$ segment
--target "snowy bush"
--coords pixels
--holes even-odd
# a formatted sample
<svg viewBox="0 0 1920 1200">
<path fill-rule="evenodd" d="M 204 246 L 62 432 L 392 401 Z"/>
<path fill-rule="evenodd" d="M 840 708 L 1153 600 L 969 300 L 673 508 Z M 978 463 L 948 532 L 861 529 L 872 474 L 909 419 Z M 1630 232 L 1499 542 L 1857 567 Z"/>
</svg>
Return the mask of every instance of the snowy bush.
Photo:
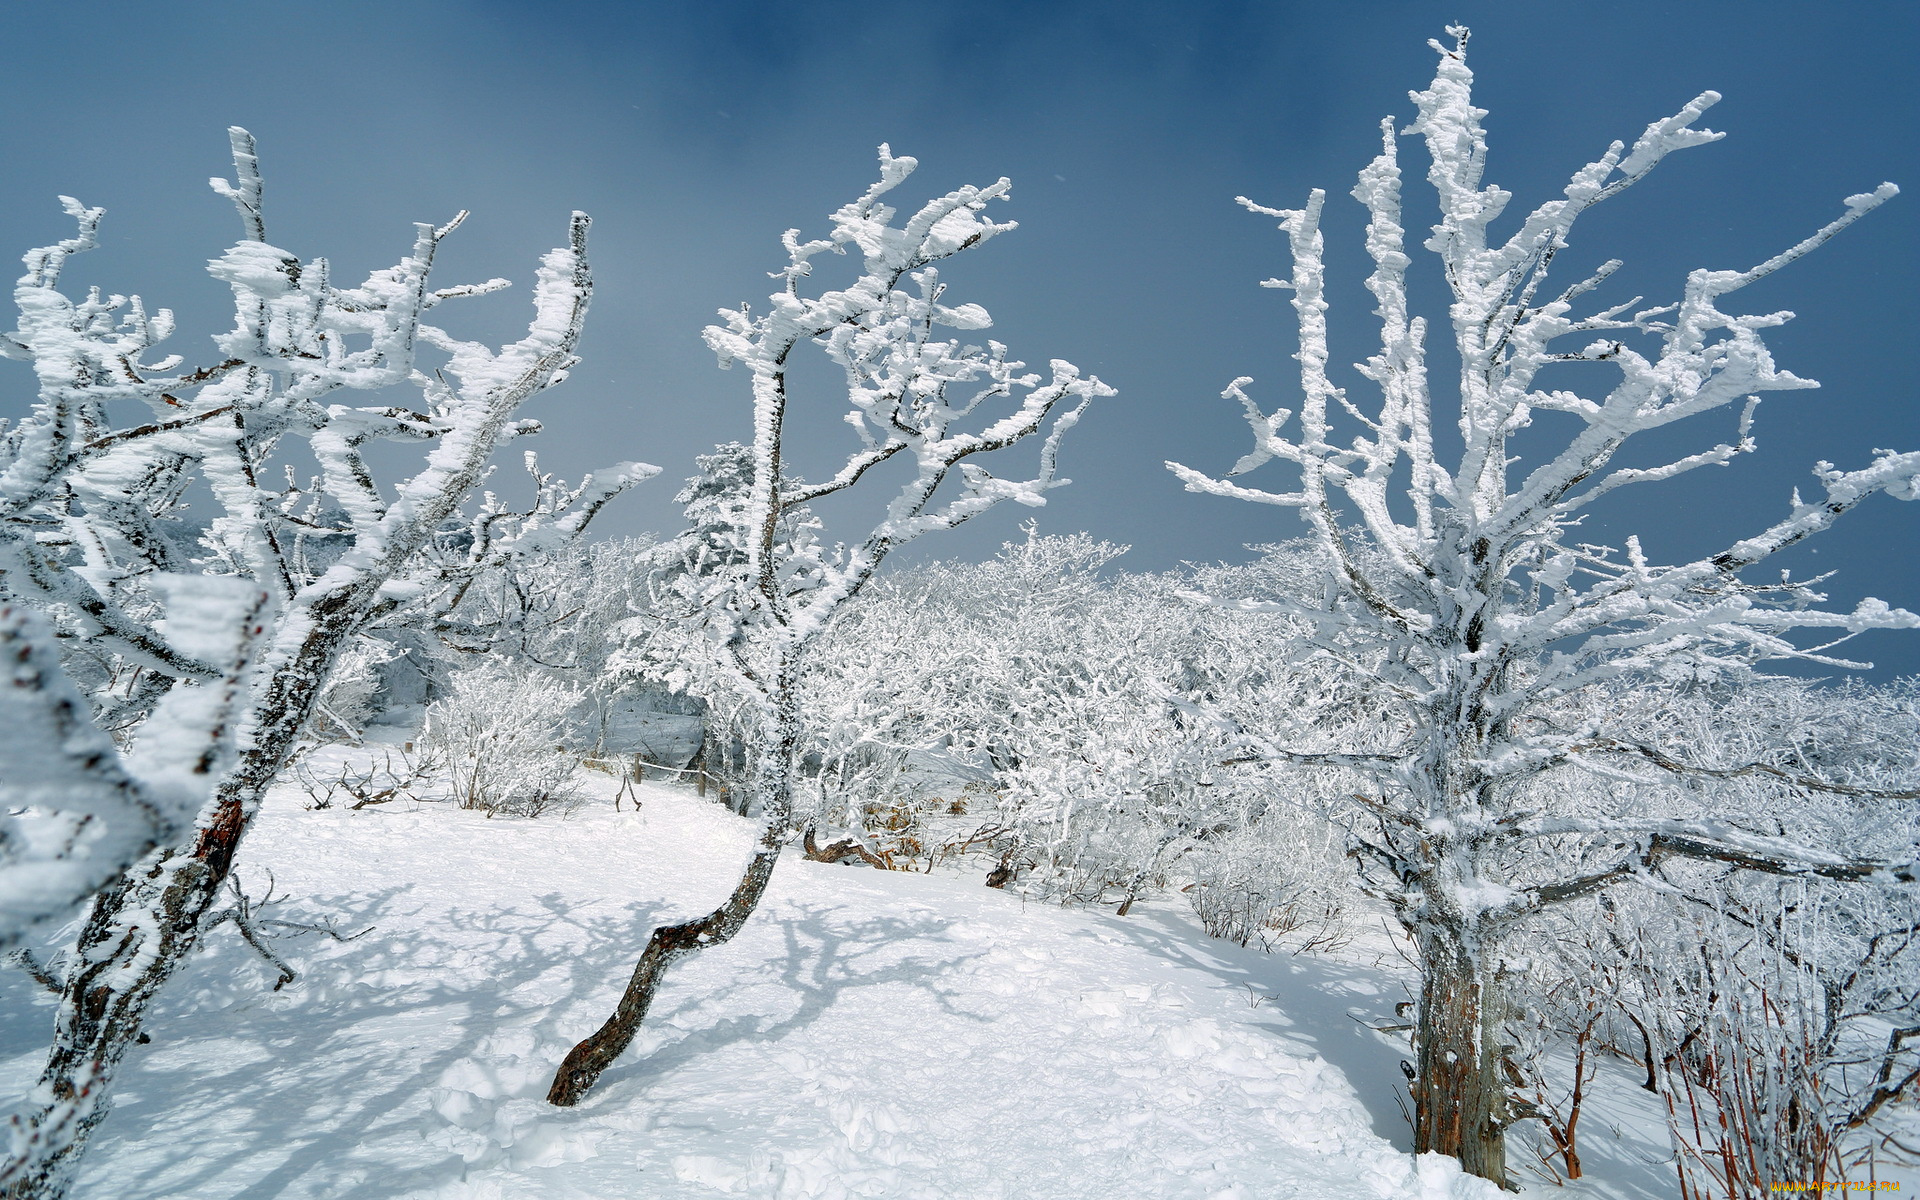
<svg viewBox="0 0 1920 1200">
<path fill-rule="evenodd" d="M 389 642 L 362 634 L 352 639 L 336 662 L 316 703 L 310 733 L 321 740 L 358 742 L 365 728 L 383 710 L 380 668 L 398 658 L 403 652 Z"/>
<path fill-rule="evenodd" d="M 1349 940 L 1348 921 L 1354 900 L 1334 827 L 1323 821 L 1292 814 L 1226 830 L 1197 842 L 1180 860 L 1179 871 L 1190 881 L 1183 889 L 1209 935 L 1270 951 L 1285 946 L 1295 951 L 1332 950 Z"/>
<path fill-rule="evenodd" d="M 1535 1013 L 1558 1031 L 1632 1059 L 1649 1089 L 1661 1094 L 1681 1188 L 1687 1195 L 1757 1195 L 1771 1179 L 1839 1182 L 1870 1156 L 1900 1161 L 1915 1122 L 1910 1095 L 1920 1075 L 1920 1000 L 1919 909 L 1914 898 L 1817 881 L 1740 878 L 1689 879 L 1685 870 L 1665 875 L 1676 889 L 1665 896 L 1625 893 L 1579 908 L 1567 918 L 1586 927 L 1558 937 L 1560 977 Z"/>
<path fill-rule="evenodd" d="M 582 756 L 566 748 L 568 714 L 582 699 L 578 689 L 556 681 L 537 670 L 511 661 L 493 660 L 454 674 L 449 680 L 448 695 L 430 705 L 420 739 L 423 747 L 444 763 L 456 804 L 492 815 L 535 817 L 548 813 L 565 815 L 577 808 L 585 796 L 578 780 Z"/>
<path fill-rule="evenodd" d="M 354 811 L 400 799 L 421 800 L 429 785 L 445 774 L 431 750 L 415 750 L 416 743 L 409 741 L 401 751 L 383 750 L 379 764 L 370 759 L 341 761 L 325 770 L 317 770 L 305 762 L 294 765 L 293 775 L 308 797 L 310 811 L 326 810 L 338 804 Z"/>
<path fill-rule="evenodd" d="M 1743 1194 L 1770 1179 L 1839 1180 L 1867 1153 L 1894 1153 L 1912 1120 L 1911 1091 L 1920 1081 L 1920 1038 L 1900 1033 L 1920 1026 L 1920 893 L 1888 877 L 1841 883 L 1806 872 L 1779 877 L 1655 853 L 1643 868 L 1642 887 L 1581 898 L 1515 938 L 1505 953 L 1514 990 L 1513 1066 L 1552 1146 L 1545 1157 L 1571 1178 L 1581 1173 L 1575 1130 L 1582 1098 L 1579 1073 L 1604 1052 L 1632 1060 L 1648 1089 L 1663 1095 L 1678 1170 L 1693 1193 Z M 1722 773 L 1665 773 L 1635 777 L 1567 770 L 1542 776 L 1527 796 L 1545 812 L 1595 814 L 1652 807 L 1698 820 L 1734 820 L 1809 844 L 1845 844 L 1861 855 L 1890 856 L 1913 844 L 1920 821 L 1920 720 L 1913 683 L 1824 687 L 1801 681 L 1732 674 L 1713 680 L 1638 681 L 1592 701 L 1642 744 Z M 1578 874 L 1583 868 L 1577 843 L 1566 843 L 1559 864 L 1513 863 L 1519 878 Z M 1788 772 L 1818 769 L 1828 789 L 1803 790 Z M 1576 1057 L 1572 1078 L 1555 1064 L 1570 1045 Z"/>
<path fill-rule="evenodd" d="M 1303 947 L 1337 939 L 1348 875 L 1326 816 L 1340 780 L 1280 771 L 1262 762 L 1231 763 L 1232 731 L 1193 707 L 1230 699 L 1239 712 L 1280 712 L 1336 730 L 1373 712 L 1363 695 L 1337 693 L 1331 673 L 1315 662 L 1288 662 L 1281 650 L 1296 629 L 1286 617 L 1191 601 L 1192 586 L 1261 599 L 1313 590 L 1316 558 L 1298 547 L 1272 548 L 1253 565 L 1138 576 L 1110 569 L 1126 549 L 1082 534 L 1042 535 L 1031 525 L 988 563 L 931 563 L 880 581 L 839 619 L 802 683 L 801 709 L 806 765 L 795 803 L 811 824 L 842 826 L 881 863 L 945 861 L 970 852 L 996 884 L 1065 903 L 1112 903 L 1122 912 L 1172 882 L 1205 878 L 1208 887 L 1188 889 L 1227 937 Z"/>
<path fill-rule="evenodd" d="M 444 530 L 431 552 L 442 562 L 444 583 L 435 603 L 409 615 L 409 628 L 427 635 L 434 650 L 430 667 L 438 687 L 476 653 L 508 658 L 543 669 L 582 693 L 581 732 L 597 746 L 605 731 L 611 705 L 632 676 L 609 668 L 609 659 L 623 644 L 622 625 L 646 607 L 652 537 L 625 537 L 587 543 L 572 536 L 575 511 L 584 497 L 542 470 L 530 452 L 524 466 L 532 484 L 532 502 L 515 509 L 492 490 L 484 494 L 473 519 Z"/>
</svg>

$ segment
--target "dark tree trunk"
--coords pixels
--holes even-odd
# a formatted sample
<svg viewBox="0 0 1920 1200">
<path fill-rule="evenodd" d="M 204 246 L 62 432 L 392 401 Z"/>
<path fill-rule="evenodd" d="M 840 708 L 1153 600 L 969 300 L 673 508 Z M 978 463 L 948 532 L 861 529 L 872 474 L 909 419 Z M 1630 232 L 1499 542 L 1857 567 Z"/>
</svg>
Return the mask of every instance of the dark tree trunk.
<svg viewBox="0 0 1920 1200">
<path fill-rule="evenodd" d="M 1413 1090 L 1416 1153 L 1436 1152 L 1458 1158 L 1464 1171 L 1512 1189 L 1506 1175 L 1504 1131 L 1509 1121 L 1509 1105 L 1501 1068 L 1504 1049 L 1499 1043 L 1503 999 L 1492 973 L 1486 966 L 1487 953 L 1464 939 L 1430 933 L 1423 937 L 1424 970 L 1417 1025 L 1418 1061 Z"/>
<path fill-rule="evenodd" d="M 547 1098 L 550 1104 L 563 1107 L 576 1106 L 600 1076 L 629 1046 L 649 1010 L 655 992 L 666 970 L 676 959 L 730 940 L 757 907 L 785 843 L 785 831 L 763 826 L 762 836 L 739 884 L 721 907 L 691 922 L 655 927 L 614 1012 L 598 1031 L 574 1046 L 554 1076 Z"/>
<path fill-rule="evenodd" d="M 763 814 L 758 842 L 739 882 L 723 905 L 695 920 L 653 929 L 615 1011 L 599 1029 L 574 1047 L 557 1070 L 547 1097 L 549 1104 L 571 1108 L 585 1096 L 602 1073 L 627 1049 L 644 1019 L 663 976 L 676 959 L 731 940 L 757 908 L 789 836 L 791 821 L 791 772 L 798 739 L 798 726 L 789 668 L 777 674 L 773 729 L 757 765 L 754 789 L 739 789 L 743 796 L 757 794 Z"/>
<path fill-rule="evenodd" d="M 17 1170 L 0 1191 L 5 1200 L 46 1200 L 66 1195 L 91 1133 L 110 1113 L 110 1087 L 127 1050 L 140 1038 L 146 1007 L 199 942 L 201 923 L 231 868 L 232 854 L 244 824 L 239 803 L 224 802 L 190 849 L 155 852 L 98 894 L 77 942 L 59 1013 L 54 1042 L 40 1080 L 51 1096 L 28 1122 L 29 1136 L 43 1151 L 30 1150 L 16 1158 Z"/>
</svg>

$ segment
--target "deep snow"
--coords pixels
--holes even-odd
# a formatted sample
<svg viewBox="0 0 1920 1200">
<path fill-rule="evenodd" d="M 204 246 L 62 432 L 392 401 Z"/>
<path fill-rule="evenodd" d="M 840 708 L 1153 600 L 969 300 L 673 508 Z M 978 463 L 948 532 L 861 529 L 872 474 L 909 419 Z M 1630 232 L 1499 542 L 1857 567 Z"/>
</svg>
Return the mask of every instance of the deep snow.
<svg viewBox="0 0 1920 1200">
<path fill-rule="evenodd" d="M 1174 897 L 1125 917 L 1028 904 L 968 877 L 891 873 L 785 859 L 760 911 L 736 940 L 678 966 L 635 1045 L 577 1110 L 554 1110 L 542 1100 L 555 1063 L 609 1012 L 649 926 L 717 903 L 745 858 L 751 825 L 680 787 L 647 784 L 640 812 L 614 812 L 604 796 L 570 819 L 492 820 L 439 803 L 309 812 L 299 787 L 277 788 L 246 848 L 242 876 L 258 892 L 269 870 L 290 901 L 268 914 L 373 930 L 344 945 L 308 935 L 275 944 L 302 976 L 282 992 L 228 928 L 170 989 L 124 1073 L 118 1106 L 87 1157 L 77 1195 L 83 1197 L 393 1197 L 488 1200 L 753 1197 L 1046 1198 L 1493 1197 L 1501 1194 L 1436 1157 L 1415 1163 L 1391 1095 L 1401 1049 L 1349 1017 L 1389 1018 L 1402 978 L 1385 944 L 1333 958 L 1265 956 L 1205 938 Z M 1652 1196 L 1671 1192 L 1668 1169 L 1622 1165 L 1663 1156 L 1665 1140 L 1640 1122 L 1613 1146 L 1596 1119 L 1585 1151 L 1617 1184 L 1556 1195 Z M 51 1004 L 14 972 L 0 1001 L 4 1081 L 18 1096 L 37 1070 Z"/>
</svg>

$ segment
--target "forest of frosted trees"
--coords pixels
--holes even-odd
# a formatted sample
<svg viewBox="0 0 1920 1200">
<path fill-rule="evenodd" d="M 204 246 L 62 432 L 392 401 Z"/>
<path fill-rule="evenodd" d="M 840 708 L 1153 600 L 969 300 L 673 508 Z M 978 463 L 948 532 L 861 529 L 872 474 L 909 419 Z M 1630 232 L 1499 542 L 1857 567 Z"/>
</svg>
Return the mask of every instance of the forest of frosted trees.
<svg viewBox="0 0 1920 1200">
<path fill-rule="evenodd" d="M 1772 560 L 1867 504 L 1920 497 L 1920 452 L 1830 465 L 1719 547 L 1680 563 L 1589 540 L 1588 509 L 1751 452 L 1761 396 L 1810 387 L 1764 341 L 1790 314 L 1744 310 L 1740 289 L 1793 263 L 1897 195 L 1893 185 L 1836 199 L 1830 221 L 1756 263 L 1692 271 L 1674 297 L 1614 296 L 1612 260 L 1581 279 L 1553 273 L 1582 216 L 1715 134 L 1700 125 L 1714 92 L 1601 151 L 1554 196 L 1520 213 L 1493 183 L 1463 27 L 1450 29 L 1409 121 L 1389 119 L 1350 196 L 1314 190 L 1291 209 L 1240 200 L 1274 235 L 1299 381 L 1236 379 L 1241 363 L 1192 363 L 1244 412 L 1251 442 L 1237 461 L 1166 465 L 1187 491 L 1290 511 L 1239 562 L 1137 572 L 1100 531 L 1056 533 L 1037 516 L 985 562 L 938 559 L 939 535 L 1007 502 L 1040 513 L 1074 467 L 1074 428 L 1125 387 L 1026 345 L 943 277 L 949 259 L 1018 254 L 1004 181 L 930 192 L 914 160 L 880 146 L 877 179 L 820 225 L 786 232 L 768 299 L 722 311 L 703 336 L 751 414 L 751 436 L 677 465 L 619 461 L 576 480 L 541 468 L 529 400 L 564 396 L 594 287 L 587 215 L 557 216 L 520 338 L 495 347 L 459 336 L 460 302 L 508 285 L 441 279 L 434 260 L 466 216 L 415 226 L 408 253 L 356 283 L 277 245 L 262 148 L 233 128 L 231 178 L 213 180 L 241 234 L 207 269 L 232 291 L 233 328 L 177 339 L 170 311 L 75 279 L 108 216 L 63 196 L 73 236 L 26 253 L 15 327 L 0 338 L 22 405 L 0 434 L 0 939 L 45 1025 L 35 1081 L 17 1101 L 0 1196 L 69 1195 L 138 1049 L 167 1034 L 158 1013 L 211 942 L 237 937 L 272 992 L 304 986 L 294 946 L 355 947 L 333 921 L 272 916 L 247 840 L 265 813 L 362 820 L 407 806 L 537 829 L 664 783 L 752 825 L 748 850 L 705 910 L 633 923 L 571 1051 L 539 1063 L 547 1105 L 617 1104 L 651 1010 L 695 964 L 735 954 L 779 871 L 833 864 L 828 885 L 878 872 L 946 876 L 1040 903 L 1134 919 L 1138 905 L 1180 906 L 1208 936 L 1268 954 L 1337 957 L 1368 937 L 1400 947 L 1409 990 L 1374 1026 L 1404 1048 L 1399 1092 L 1413 1147 L 1494 1184 L 1581 1180 L 1603 1070 L 1656 1098 L 1672 1180 L 1687 1197 L 1763 1195 L 1773 1183 L 1859 1181 L 1920 1158 L 1920 695 L 1912 681 L 1846 683 L 1849 638 L 1920 625 L 1920 616 L 1874 599 L 1843 607 Z M 1367 358 L 1349 371 L 1332 357 L 1326 244 L 1358 240 L 1371 263 Z M 629 489 L 679 481 L 683 524 L 653 537 L 600 537 L 592 522 Z M 786 452 L 789 410 L 844 420 L 845 455 L 823 466 Z M 1405 227 L 1403 196 L 1438 208 L 1430 232 Z M 1447 308 L 1421 312 L 1422 275 L 1447 288 Z"/>
</svg>

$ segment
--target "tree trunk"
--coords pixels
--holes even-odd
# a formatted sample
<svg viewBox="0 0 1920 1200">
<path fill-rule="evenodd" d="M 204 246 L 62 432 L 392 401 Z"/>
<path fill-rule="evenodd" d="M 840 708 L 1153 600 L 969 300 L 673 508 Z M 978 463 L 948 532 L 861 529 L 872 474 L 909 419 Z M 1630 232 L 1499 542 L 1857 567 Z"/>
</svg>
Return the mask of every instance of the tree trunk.
<svg viewBox="0 0 1920 1200">
<path fill-rule="evenodd" d="M 242 828 L 238 804 L 224 804 L 190 850 L 156 851 L 99 894 L 78 939 L 57 1020 L 54 1042 L 34 1097 L 41 1105 L 25 1123 L 28 1141 L 7 1164 L 0 1195 L 7 1200 L 55 1200 L 66 1195 L 91 1133 L 110 1112 L 110 1089 L 119 1064 L 140 1035 L 147 1005 L 198 944 L 202 922 L 231 866 L 231 850 Z"/>
<path fill-rule="evenodd" d="M 1451 932 L 1423 931 L 1421 937 L 1424 969 L 1417 1027 L 1418 1063 L 1413 1092 L 1416 1153 L 1436 1152 L 1458 1158 L 1464 1171 L 1512 1189 L 1506 1175 L 1504 1132 L 1510 1112 L 1500 1066 L 1504 1048 L 1498 1042 L 1504 998 L 1488 965 L 1489 950 Z"/>
<path fill-rule="evenodd" d="M 679 958 L 729 940 L 741 928 L 757 906 L 786 841 L 785 832 L 770 822 L 763 825 L 761 838 L 739 884 L 721 907 L 693 921 L 654 928 L 616 1010 L 599 1030 L 573 1047 L 556 1073 L 547 1096 L 549 1104 L 571 1108 L 585 1096 L 602 1072 L 627 1049 L 648 1011 L 659 982 L 670 965 Z"/>
<path fill-rule="evenodd" d="M 645 1017 L 665 972 L 677 959 L 732 939 L 756 909 L 787 841 L 791 822 L 791 772 L 798 739 L 798 719 L 788 671 L 781 671 L 774 706 L 774 730 L 765 753 L 758 755 L 756 788 L 763 815 L 758 841 L 739 883 L 722 906 L 693 921 L 654 928 L 613 1014 L 598 1030 L 575 1046 L 557 1069 L 546 1100 L 557 1107 L 572 1107 L 581 1101 L 607 1067 L 627 1049 Z"/>
<path fill-rule="evenodd" d="M 58 1200 L 66 1195 L 91 1132 L 110 1112 L 110 1089 L 121 1060 L 140 1036 L 145 1013 L 153 998 L 198 946 L 204 920 L 231 871 L 238 846 L 263 795 L 293 747 L 314 706 L 335 650 L 352 628 L 342 619 L 315 629 L 292 662 L 273 672 L 251 747 L 243 753 L 201 817 L 191 844 L 152 852 L 97 895 L 76 943 L 48 1060 L 32 1098 L 39 1107 L 23 1122 L 25 1137 L 0 1168 L 0 1200 Z"/>
</svg>

